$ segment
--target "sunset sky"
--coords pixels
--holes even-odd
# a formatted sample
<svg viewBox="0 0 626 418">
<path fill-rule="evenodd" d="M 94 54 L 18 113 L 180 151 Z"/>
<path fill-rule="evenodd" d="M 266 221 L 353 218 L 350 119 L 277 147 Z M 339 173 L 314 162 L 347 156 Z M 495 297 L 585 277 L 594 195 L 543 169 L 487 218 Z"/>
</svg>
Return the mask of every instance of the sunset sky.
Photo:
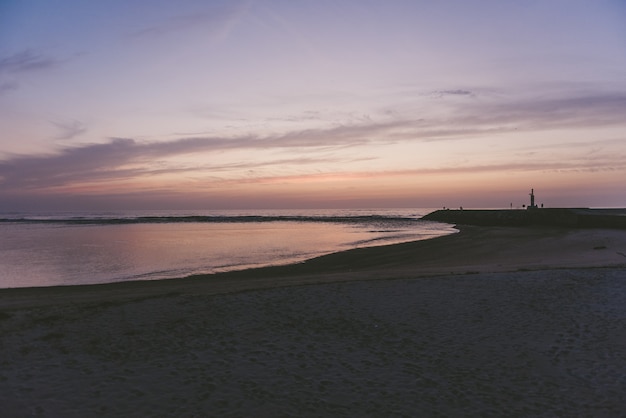
<svg viewBox="0 0 626 418">
<path fill-rule="evenodd" d="M 390 207 L 505 207 L 526 205 L 531 187 L 545 206 L 626 207 L 626 2 L 622 0 L 432 1 L 410 0 L 331 0 L 168 1 L 0 0 L 0 210 L 297 208 Z"/>
</svg>

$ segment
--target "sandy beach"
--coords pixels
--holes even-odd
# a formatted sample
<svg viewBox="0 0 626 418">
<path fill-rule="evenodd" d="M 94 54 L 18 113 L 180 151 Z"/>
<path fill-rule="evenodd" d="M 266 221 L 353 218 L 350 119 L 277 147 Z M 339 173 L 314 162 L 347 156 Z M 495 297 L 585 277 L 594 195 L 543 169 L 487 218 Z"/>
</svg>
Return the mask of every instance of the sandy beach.
<svg viewBox="0 0 626 418">
<path fill-rule="evenodd" d="M 170 280 L 87 286 L 0 290 L 0 401 L 3 416 L 243 416 L 266 417 L 293 416 L 495 416 L 577 416 L 624 417 L 626 385 L 626 230 L 595 229 L 462 227 L 460 233 L 431 240 L 336 253 L 295 265 Z"/>
</svg>

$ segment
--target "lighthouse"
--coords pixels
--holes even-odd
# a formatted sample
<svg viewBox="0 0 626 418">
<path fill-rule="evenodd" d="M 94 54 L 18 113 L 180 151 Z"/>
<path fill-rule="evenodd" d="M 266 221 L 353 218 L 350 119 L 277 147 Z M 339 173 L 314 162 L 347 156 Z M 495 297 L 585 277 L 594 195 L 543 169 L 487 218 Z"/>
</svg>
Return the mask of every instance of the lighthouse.
<svg viewBox="0 0 626 418">
<path fill-rule="evenodd" d="M 528 207 L 528 209 L 536 209 L 537 207 L 537 205 L 535 203 L 534 189 L 531 189 L 530 198 L 530 204 Z"/>
</svg>

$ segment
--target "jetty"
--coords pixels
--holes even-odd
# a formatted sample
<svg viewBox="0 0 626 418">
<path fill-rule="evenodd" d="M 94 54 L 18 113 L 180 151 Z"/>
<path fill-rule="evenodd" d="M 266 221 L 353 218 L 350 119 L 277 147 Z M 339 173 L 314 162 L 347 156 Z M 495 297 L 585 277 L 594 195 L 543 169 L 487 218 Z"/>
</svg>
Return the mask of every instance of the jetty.
<svg viewBox="0 0 626 418">
<path fill-rule="evenodd" d="M 535 203 L 534 189 L 530 192 L 531 202 L 529 206 L 524 209 L 481 209 L 477 210 L 467 209 L 449 209 L 437 210 L 426 215 L 421 219 L 461 225 L 496 226 L 551 226 L 577 228 L 611 228 L 626 229 L 626 209 L 558 208 L 548 208 L 538 207 Z"/>
</svg>

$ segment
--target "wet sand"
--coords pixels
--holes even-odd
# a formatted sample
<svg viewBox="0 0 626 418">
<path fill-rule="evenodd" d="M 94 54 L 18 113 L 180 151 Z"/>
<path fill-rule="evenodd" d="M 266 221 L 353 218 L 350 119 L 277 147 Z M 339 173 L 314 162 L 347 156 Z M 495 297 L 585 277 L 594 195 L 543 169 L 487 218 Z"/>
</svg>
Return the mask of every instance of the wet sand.
<svg viewBox="0 0 626 418">
<path fill-rule="evenodd" d="M 0 290 L 0 402 L 4 416 L 489 416 L 619 416 L 626 407 L 623 395 L 626 391 L 626 231 L 535 228 L 493 228 L 463 227 L 461 233 L 426 241 L 337 253 L 296 265 L 173 280 L 90 286 Z"/>
</svg>

